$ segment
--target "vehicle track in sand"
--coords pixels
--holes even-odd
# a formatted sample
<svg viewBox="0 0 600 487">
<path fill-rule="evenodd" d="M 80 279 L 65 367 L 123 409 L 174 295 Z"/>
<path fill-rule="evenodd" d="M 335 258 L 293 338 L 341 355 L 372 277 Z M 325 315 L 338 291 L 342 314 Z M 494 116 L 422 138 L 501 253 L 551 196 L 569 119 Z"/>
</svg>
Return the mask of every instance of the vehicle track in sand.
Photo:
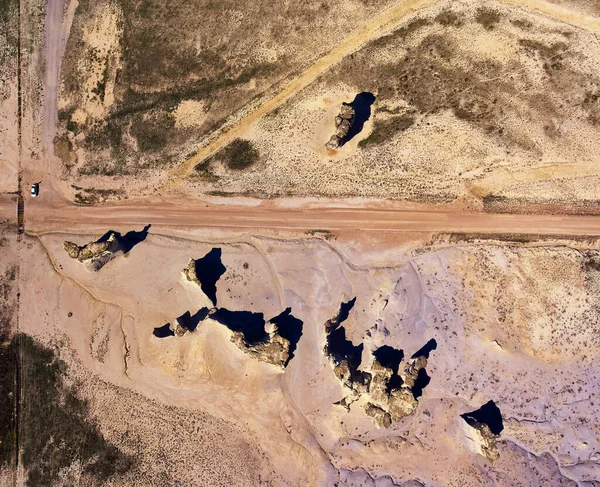
<svg viewBox="0 0 600 487">
<path fill-rule="evenodd" d="M 396 3 L 380 12 L 366 23 L 354 31 L 336 47 L 309 67 L 298 76 L 286 84 L 270 98 L 237 120 L 233 121 L 229 127 L 222 127 L 207 137 L 208 142 L 187 159 L 174 168 L 163 185 L 163 189 L 174 186 L 178 181 L 190 174 L 197 164 L 217 152 L 242 135 L 256 122 L 311 84 L 320 76 L 336 64 L 371 41 L 393 31 L 409 14 L 421 9 L 441 3 L 442 0 L 404 0 Z M 594 17 L 574 11 L 566 7 L 541 0 L 500 0 L 501 2 L 511 6 L 524 8 L 600 35 L 600 18 Z"/>
</svg>

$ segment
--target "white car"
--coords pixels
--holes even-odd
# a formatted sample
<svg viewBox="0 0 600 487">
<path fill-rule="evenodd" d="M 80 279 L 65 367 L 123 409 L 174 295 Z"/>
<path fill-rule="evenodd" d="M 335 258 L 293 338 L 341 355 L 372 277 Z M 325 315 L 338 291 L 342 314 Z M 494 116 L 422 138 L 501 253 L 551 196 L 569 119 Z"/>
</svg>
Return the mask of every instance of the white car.
<svg viewBox="0 0 600 487">
<path fill-rule="evenodd" d="M 33 197 L 37 197 L 39 193 L 39 183 L 36 183 L 31 186 L 31 196 Z"/>
</svg>

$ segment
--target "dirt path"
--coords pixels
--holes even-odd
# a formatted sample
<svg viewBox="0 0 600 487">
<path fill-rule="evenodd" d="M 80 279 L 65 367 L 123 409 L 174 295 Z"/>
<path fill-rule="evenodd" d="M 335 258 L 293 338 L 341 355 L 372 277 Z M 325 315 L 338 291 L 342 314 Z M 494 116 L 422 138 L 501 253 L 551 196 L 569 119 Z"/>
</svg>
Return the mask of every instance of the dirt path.
<svg viewBox="0 0 600 487">
<path fill-rule="evenodd" d="M 46 69 L 44 81 L 44 113 L 42 131 L 44 150 L 48 157 L 53 157 L 53 142 L 57 120 L 57 89 L 60 78 L 60 70 L 77 2 L 76 0 L 48 0 L 46 8 L 45 33 L 45 63 Z M 68 6 L 65 12 L 65 5 Z"/>
</svg>

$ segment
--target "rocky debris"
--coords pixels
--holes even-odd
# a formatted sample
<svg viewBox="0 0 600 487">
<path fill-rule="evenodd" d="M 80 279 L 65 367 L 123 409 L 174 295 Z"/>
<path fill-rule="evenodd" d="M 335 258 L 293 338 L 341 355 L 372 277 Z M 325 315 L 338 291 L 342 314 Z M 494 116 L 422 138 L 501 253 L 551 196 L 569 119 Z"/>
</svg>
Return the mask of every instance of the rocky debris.
<svg viewBox="0 0 600 487">
<path fill-rule="evenodd" d="M 339 114 L 335 118 L 335 124 L 336 130 L 329 140 L 326 144 L 326 148 L 330 150 L 336 150 L 342 145 L 352 126 L 355 120 L 355 111 L 351 104 L 342 103 Z"/>
<path fill-rule="evenodd" d="M 504 427 L 500 410 L 493 401 L 489 401 L 477 410 L 460 415 L 466 424 L 464 425 L 467 438 L 471 441 L 471 448 L 477 453 L 481 454 L 493 463 L 499 458 L 499 453 L 497 447 L 497 439 Z"/>
<path fill-rule="evenodd" d="M 175 320 L 171 323 L 171 327 L 170 327 L 173 332 L 175 336 L 180 337 L 186 334 L 189 330 L 185 325 L 183 322 L 183 320 L 179 318 L 175 318 Z"/>
<path fill-rule="evenodd" d="M 379 427 L 383 427 L 388 428 L 392 422 L 391 415 L 382 408 L 370 402 L 365 405 L 364 409 L 366 414 L 374 419 L 375 424 Z"/>
<path fill-rule="evenodd" d="M 261 343 L 251 345 L 246 342 L 242 332 L 234 332 L 231 339 L 241 350 L 259 360 L 282 368 L 283 369 L 288 360 L 290 349 L 290 342 L 279 334 L 276 326 L 268 321 L 265 326 L 268 335 L 268 339 Z"/>
<path fill-rule="evenodd" d="M 187 333 L 195 331 L 199 323 L 203 321 L 208 315 L 210 311 L 208 307 L 202 307 L 197 312 L 192 315 L 188 310 L 180 316 L 174 319 L 171 323 L 155 328 L 153 334 L 159 338 L 164 338 L 172 336 L 181 337 Z"/>
<path fill-rule="evenodd" d="M 416 409 L 418 402 L 414 392 L 415 385 L 417 382 L 420 370 L 425 368 L 427 360 L 423 355 L 415 359 L 411 359 L 405 367 L 403 374 L 399 375 L 392 368 L 383 366 L 376 357 L 374 360 L 372 367 L 374 374 L 371 386 L 371 398 L 381 406 L 390 416 L 393 421 L 397 421 L 406 416 L 413 414 Z"/>
<path fill-rule="evenodd" d="M 70 257 L 77 260 L 82 263 L 88 268 L 94 271 L 98 271 L 111 260 L 124 253 L 124 246 L 121 240 L 115 232 L 110 232 L 107 238 L 97 241 L 89 243 L 83 246 L 79 246 L 73 242 L 67 241 L 63 242 L 63 247 Z"/>
</svg>

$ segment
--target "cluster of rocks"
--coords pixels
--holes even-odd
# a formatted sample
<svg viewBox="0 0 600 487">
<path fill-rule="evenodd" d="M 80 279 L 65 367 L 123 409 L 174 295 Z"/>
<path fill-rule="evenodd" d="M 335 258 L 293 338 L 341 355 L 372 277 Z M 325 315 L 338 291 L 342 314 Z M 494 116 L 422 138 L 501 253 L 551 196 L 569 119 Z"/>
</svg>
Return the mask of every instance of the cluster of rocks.
<svg viewBox="0 0 600 487">
<path fill-rule="evenodd" d="M 372 364 L 373 377 L 369 389 L 370 400 L 365 407 L 366 414 L 372 416 L 378 426 L 383 427 L 389 427 L 393 421 L 397 421 L 414 413 L 417 407 L 418 402 L 415 396 L 415 387 L 420 371 L 425 369 L 428 359 L 422 355 L 410 360 L 406 365 L 403 373 L 399 375 L 392 368 L 383 366 L 375 357 Z"/>
<path fill-rule="evenodd" d="M 266 322 L 263 314 L 246 311 L 232 311 L 214 306 L 210 309 L 204 308 L 198 312 L 202 315 L 191 321 L 202 321 L 207 317 L 227 327 L 231 333 L 231 341 L 241 350 L 256 359 L 284 369 L 293 355 L 296 346 L 296 342 L 301 332 L 302 322 L 291 315 L 291 309 L 289 308 L 279 315 Z M 193 283 L 204 290 L 207 284 L 214 286 L 214 282 L 204 282 L 198 274 L 199 264 L 203 263 L 202 259 L 191 259 L 182 271 L 182 275 L 186 281 Z M 159 332 L 162 336 L 182 336 L 189 331 L 193 331 L 181 319 L 177 319 L 169 325 L 169 333 Z"/>
<path fill-rule="evenodd" d="M 417 407 L 418 382 L 420 375 L 425 373 L 429 349 L 423 348 L 407 362 L 400 373 L 399 368 L 403 358 L 403 352 L 386 346 L 372 352 L 373 360 L 369 371 L 359 369 L 364 345 L 355 345 L 345 337 L 345 331 L 341 323 L 347 318 L 348 312 L 354 304 L 354 300 L 348 303 L 343 303 L 338 314 L 325 323 L 326 341 L 324 352 L 328 358 L 335 374 L 348 391 L 348 395 L 336 403 L 349 410 L 352 403 L 364 398 L 364 409 L 366 414 L 372 417 L 379 427 L 389 427 L 392 422 L 414 413 Z M 382 359 L 383 354 L 378 353 L 384 348 L 389 360 Z"/>
<path fill-rule="evenodd" d="M 240 331 L 232 331 L 231 341 L 241 350 L 256 359 L 284 369 L 290 358 L 290 348 L 291 344 L 289 340 L 280 335 L 278 327 L 270 321 L 265 323 L 265 330 L 267 337 L 264 341 L 257 343 L 249 343 L 246 339 L 244 333 Z"/>
<path fill-rule="evenodd" d="M 95 242 L 91 242 L 83 246 L 79 246 L 73 242 L 67 241 L 63 242 L 63 247 L 70 257 L 84 264 L 89 269 L 93 271 L 98 271 L 111 260 L 124 253 L 124 246 L 118 235 L 114 232 L 110 232 L 108 237 Z"/>
<path fill-rule="evenodd" d="M 342 145 L 350 130 L 355 120 L 355 111 L 351 104 L 346 103 L 342 103 L 339 114 L 335 118 L 335 124 L 336 130 L 329 140 L 326 144 L 326 148 L 330 150 L 336 150 Z"/>
</svg>

